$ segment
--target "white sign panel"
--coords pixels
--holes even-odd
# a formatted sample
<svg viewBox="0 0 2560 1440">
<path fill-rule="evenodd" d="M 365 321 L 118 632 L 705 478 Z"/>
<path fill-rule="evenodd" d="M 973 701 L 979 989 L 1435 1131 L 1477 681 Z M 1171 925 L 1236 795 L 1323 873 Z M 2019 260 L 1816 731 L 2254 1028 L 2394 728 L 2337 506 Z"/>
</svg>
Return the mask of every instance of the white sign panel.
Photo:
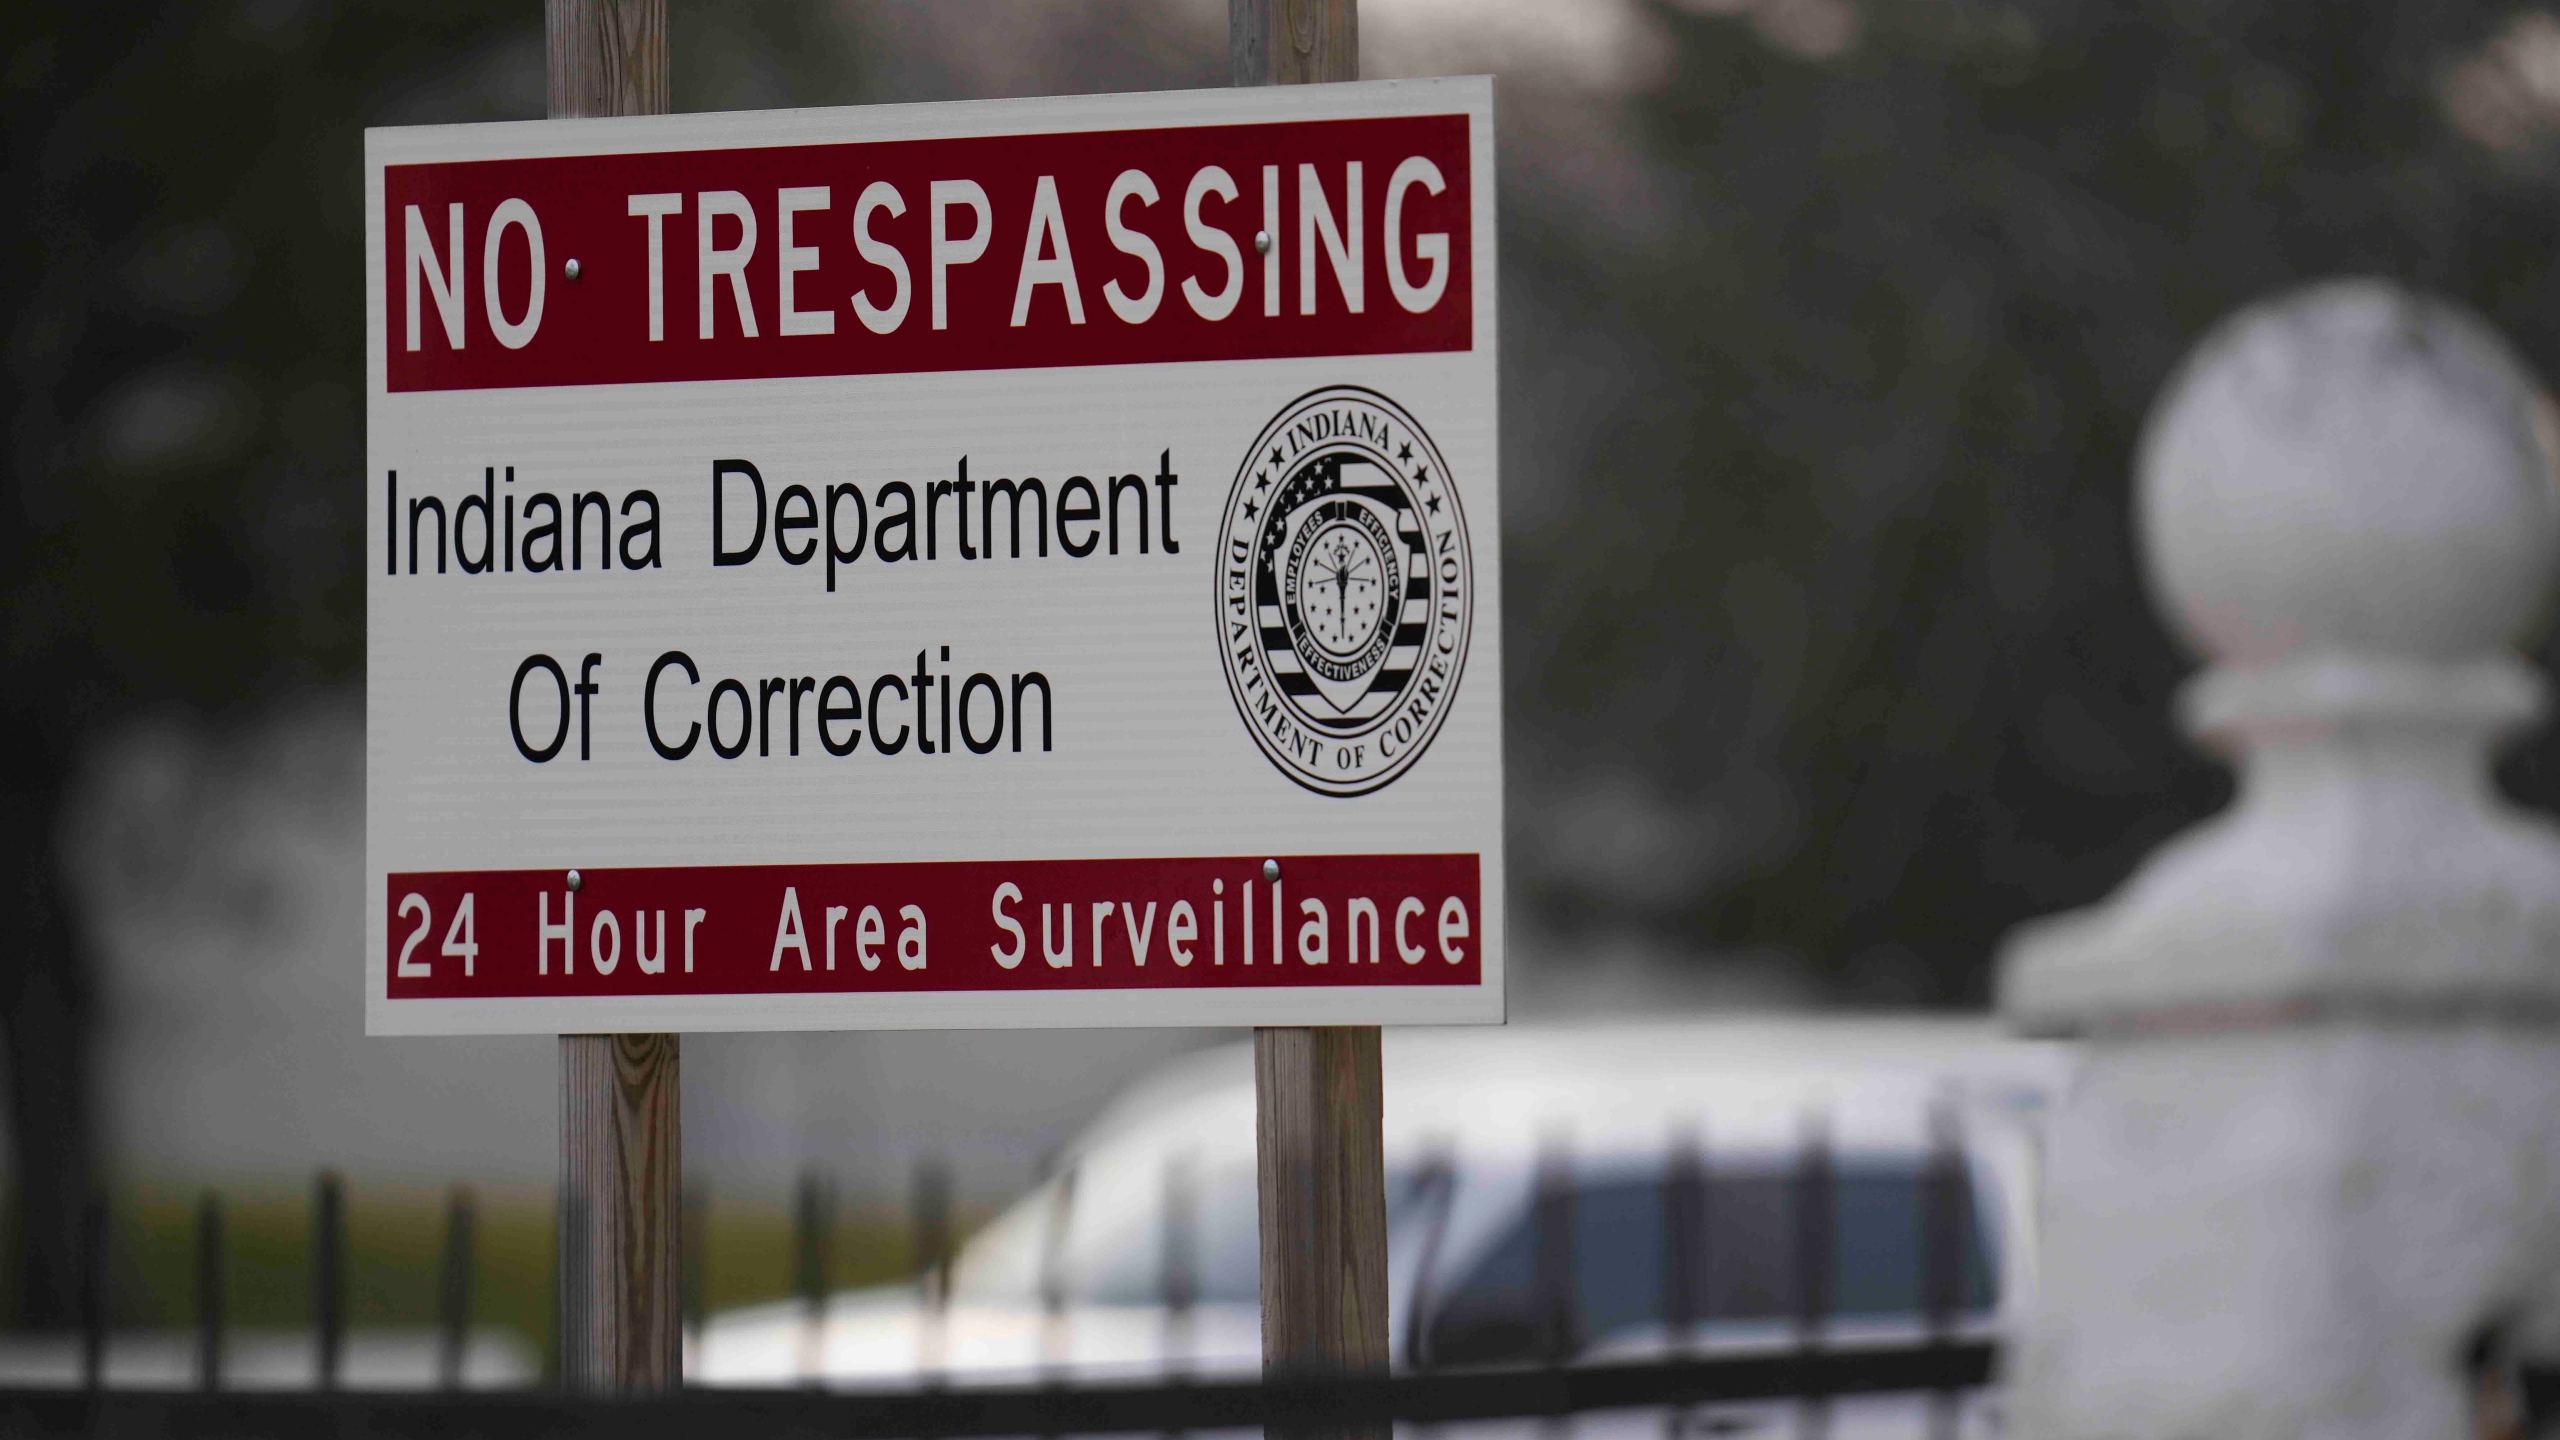
<svg viewBox="0 0 2560 1440">
<path fill-rule="evenodd" d="M 368 132 L 368 1030 L 375 1033 L 1498 1021 L 1503 1013 L 1503 865 L 1491 90 L 1476 79 Z"/>
</svg>

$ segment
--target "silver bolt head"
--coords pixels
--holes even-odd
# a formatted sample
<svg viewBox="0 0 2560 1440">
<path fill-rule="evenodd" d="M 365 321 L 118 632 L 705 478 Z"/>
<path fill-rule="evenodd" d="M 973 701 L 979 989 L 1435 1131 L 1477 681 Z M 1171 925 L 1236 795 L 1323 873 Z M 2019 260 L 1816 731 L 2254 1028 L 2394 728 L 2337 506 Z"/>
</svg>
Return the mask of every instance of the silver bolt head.
<svg viewBox="0 0 2560 1440">
<path fill-rule="evenodd" d="M 1272 243 L 1270 233 L 1266 230 L 1257 230 L 1254 239 L 1254 248 L 1258 254 L 1268 254 Z"/>
<path fill-rule="evenodd" d="M 564 274 L 569 281 L 576 281 L 581 276 L 581 263 L 577 258 L 571 257 L 564 263 Z"/>
<path fill-rule="evenodd" d="M 1266 883 L 1277 881 L 1280 875 L 1280 866 L 1276 859 L 1266 859 L 1263 865 L 1263 877 Z"/>
<path fill-rule="evenodd" d="M 576 892 L 582 888 L 582 875 L 577 869 L 570 869 L 566 875 L 566 885 L 569 891 Z"/>
</svg>

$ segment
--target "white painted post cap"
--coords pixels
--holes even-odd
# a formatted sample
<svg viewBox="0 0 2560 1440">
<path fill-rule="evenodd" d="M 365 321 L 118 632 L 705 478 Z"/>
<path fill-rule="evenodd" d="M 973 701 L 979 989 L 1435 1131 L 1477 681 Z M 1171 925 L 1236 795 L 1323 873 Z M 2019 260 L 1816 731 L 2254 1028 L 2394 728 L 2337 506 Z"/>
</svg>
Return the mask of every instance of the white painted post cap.
<svg viewBox="0 0 2560 1440">
<path fill-rule="evenodd" d="M 2537 627 L 2560 564 L 2560 502 L 2552 405 L 2523 364 L 2484 324 L 2455 307 L 2368 279 L 2316 285 L 2246 309 L 2211 332 L 2168 385 L 2147 428 L 2137 469 L 2136 517 L 2159 607 L 2211 663 L 2180 697 L 2190 731 L 2235 759 L 2241 782 L 2234 806 L 2164 847 L 2104 905 L 2023 927 L 2002 958 L 2001 1006 L 2023 1028 L 2060 1033 L 2380 1007 L 2392 1013 L 2560 1009 L 2560 830 L 2503 802 L 2486 780 L 2489 746 L 2542 711 L 2544 684 L 2511 648 Z"/>
<path fill-rule="evenodd" d="M 2137 517 L 2149 575 L 2159 605 L 2206 657 L 2244 668 L 2323 651 L 2450 660 L 2507 646 L 2536 621 L 2560 563 L 2560 488 L 2554 487 L 2555 420 L 2549 399 L 2504 341 L 2467 312 L 2376 280 L 2326 282 L 2248 308 L 2214 329 L 2172 379 L 2147 426 L 2138 467 Z"/>
</svg>

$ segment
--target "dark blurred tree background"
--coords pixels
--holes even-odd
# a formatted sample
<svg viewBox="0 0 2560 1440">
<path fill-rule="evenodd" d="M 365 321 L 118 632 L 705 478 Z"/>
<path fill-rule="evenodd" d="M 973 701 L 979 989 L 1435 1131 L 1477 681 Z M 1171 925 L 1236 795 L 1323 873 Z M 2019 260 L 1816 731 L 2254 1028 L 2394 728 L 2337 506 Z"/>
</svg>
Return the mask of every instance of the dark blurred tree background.
<svg viewBox="0 0 2560 1440">
<path fill-rule="evenodd" d="M 93 1048 L 99 976 L 62 864 L 63 805 L 90 746 L 135 716 L 174 711 L 208 727 L 235 724 L 362 676 L 362 132 L 365 126 L 538 117 L 543 97 L 542 7 L 534 0 L 417 4 L 279 1 L 103 7 L 66 0 L 16 0 L 0 10 L 0 145 L 6 148 L 7 419 L 0 487 L 0 1085 L 7 1091 L 21 1323 L 70 1319 L 78 1209 L 97 1176 Z M 808 8 L 769 5 L 680 17 L 679 106 L 717 106 L 724 87 L 842 99 L 858 69 L 840 25 Z"/>
<path fill-rule="evenodd" d="M 2220 803 L 2229 781 L 2170 729 L 2166 706 L 2189 664 L 2146 608 L 2128 521 L 2132 454 L 2145 408 L 2187 346 L 2237 305 L 2338 272 L 2388 275 L 2474 304 L 2548 376 L 2560 354 L 2559 22 L 2509 5 L 2271 0 L 1729 1 L 1651 7 L 1667 43 L 1662 79 L 1633 100 L 1656 171 L 1654 243 L 1593 265 L 1576 214 L 1512 205 L 1505 263 L 1569 290 L 1615 381 L 1584 387 L 1588 443 L 1551 527 L 1505 536 L 1515 769 L 1555 766 L 1540 787 L 1568 792 L 1624 767 L 1694 826 L 1687 868 L 1626 894 L 1567 859 L 1519 875 L 1538 911 L 1649 923 L 1689 950 L 1774 949 L 1813 969 L 1834 996 L 1981 1003 L 1999 937 L 2025 916 L 2096 900 L 2164 837 Z M 2553 746 L 2540 737 L 2512 758 L 2507 779 L 2546 809 L 2560 793 Z M 1509 418 L 1540 413 L 1541 357 L 1518 354 L 1505 375 Z M 1527 854 L 1561 848 L 1515 811 Z"/>
<path fill-rule="evenodd" d="M 2339 272 L 2380 272 L 2470 301 L 2551 374 L 2559 328 L 2560 21 L 2507 5 L 2276 0 L 1633 0 L 1657 38 L 1657 71 L 1627 96 L 1620 213 L 1595 215 L 1570 188 L 1511 168 L 1504 181 L 1507 654 L 1515 882 L 1542 983 L 1569 987 L 1577 942 L 1632 934 L 1684 965 L 1772 955 L 1836 998 L 1978 1004 L 2000 934 L 2026 916 L 2096 899 L 2151 845 L 2219 802 L 2228 781 L 2174 737 L 2165 708 L 2185 664 L 2144 606 L 2127 523 L 2129 461 L 2145 406 L 2181 352 L 2219 315 L 2293 282 Z M 141 714 L 237 725 L 362 674 L 361 127 L 531 116 L 541 103 L 539 7 L 531 0 L 429 6 L 258 1 L 121 9 L 21 0 L 0 13 L 0 146 L 6 150 L 7 419 L 0 496 L 0 1038 L 27 1322 L 67 1316 L 75 1218 L 98 1150 L 87 1058 L 98 986 L 59 856 L 65 800 L 95 741 Z M 677 107 L 854 101 L 914 87 L 861 66 L 864 16 L 898 10 L 898 6 L 677 8 Z M 1093 5 L 1073 88 L 1219 82 L 1215 0 L 1179 7 Z M 2560 758 L 2538 737 L 2508 767 L 2510 784 L 2541 804 L 2560 796 Z M 1538 115 L 1504 100 L 1507 147 Z"/>
</svg>

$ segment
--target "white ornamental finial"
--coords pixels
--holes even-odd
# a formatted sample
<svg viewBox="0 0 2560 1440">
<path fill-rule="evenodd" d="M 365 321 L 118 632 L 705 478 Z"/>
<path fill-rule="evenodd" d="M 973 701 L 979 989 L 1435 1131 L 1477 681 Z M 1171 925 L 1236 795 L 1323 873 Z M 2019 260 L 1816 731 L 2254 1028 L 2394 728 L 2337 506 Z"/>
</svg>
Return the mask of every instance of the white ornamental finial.
<svg viewBox="0 0 2560 1440">
<path fill-rule="evenodd" d="M 2555 487 L 2550 404 L 2508 347 L 2468 314 L 2376 281 L 2316 285 L 2241 312 L 2210 334 L 2171 383 L 2146 429 L 2136 503 L 2153 590 L 2167 616 L 2213 664 L 2181 697 L 2189 730 L 2238 764 L 2242 789 L 2235 807 L 2166 848 L 2109 904 L 2022 931 L 2003 967 L 2003 1008 L 2029 1029 L 2070 1032 L 2170 1011 L 2270 1004 L 2328 1005 L 2381 994 L 2483 1003 L 2505 994 L 2560 1000 L 2560 839 L 2497 801 L 2486 780 L 2489 746 L 2541 713 L 2544 686 L 2510 649 L 2539 618 L 2560 563 L 2560 485 Z"/>
<path fill-rule="evenodd" d="M 2321 651 L 2450 660 L 2501 648 L 2534 618 L 2560 558 L 2560 489 L 2554 489 L 2549 402 L 2504 342 L 2469 315 L 2376 281 L 2325 283 L 2242 312 L 2211 333 L 2172 381 L 2148 424 L 2139 467 L 2138 517 L 2150 575 L 2162 604 L 2204 655 L 2227 665 L 2257 666 Z"/>
</svg>

